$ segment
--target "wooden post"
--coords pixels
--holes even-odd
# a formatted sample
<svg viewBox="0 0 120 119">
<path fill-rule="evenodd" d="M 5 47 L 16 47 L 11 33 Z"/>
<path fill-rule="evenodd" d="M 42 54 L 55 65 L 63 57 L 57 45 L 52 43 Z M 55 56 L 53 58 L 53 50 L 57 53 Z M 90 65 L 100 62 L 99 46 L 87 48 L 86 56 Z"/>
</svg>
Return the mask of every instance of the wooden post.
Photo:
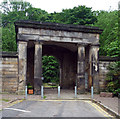
<svg viewBox="0 0 120 119">
<path fill-rule="evenodd" d="M 36 94 L 40 94 L 41 87 L 42 83 L 42 78 L 41 80 L 42 76 L 42 43 L 38 42 L 35 42 L 35 52 L 34 65 L 34 93 Z"/>
<path fill-rule="evenodd" d="M 85 46 L 81 44 L 82 45 L 78 45 L 78 58 L 77 71 L 78 76 L 77 79 L 78 77 L 77 85 L 79 93 L 84 93 L 85 91 Z"/>
</svg>

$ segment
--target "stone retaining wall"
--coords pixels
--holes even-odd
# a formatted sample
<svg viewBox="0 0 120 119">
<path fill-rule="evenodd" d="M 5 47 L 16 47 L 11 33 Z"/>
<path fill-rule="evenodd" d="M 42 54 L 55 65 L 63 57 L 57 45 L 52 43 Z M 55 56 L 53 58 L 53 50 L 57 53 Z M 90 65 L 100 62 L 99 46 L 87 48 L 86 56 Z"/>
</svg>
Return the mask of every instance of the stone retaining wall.
<svg viewBox="0 0 120 119">
<path fill-rule="evenodd" d="M 100 61 L 99 64 L 99 85 L 100 91 L 103 91 L 105 89 L 106 85 L 106 80 L 105 82 L 106 76 L 106 75 L 108 71 L 107 67 L 109 66 L 110 62 L 106 61 Z"/>
<path fill-rule="evenodd" d="M 106 75 L 108 72 L 108 66 L 112 63 L 117 61 L 120 60 L 120 59 L 116 58 L 107 57 L 105 56 L 101 56 L 99 59 L 99 87 L 100 91 L 104 91 L 106 87 L 106 82 L 105 78 L 106 80 Z"/>
<path fill-rule="evenodd" d="M 16 54 L 17 53 L 3 53 L 2 60 L 2 67 L 0 67 L 2 79 L 2 92 L 10 92 L 15 93 L 17 91 L 18 83 L 18 58 Z"/>
</svg>

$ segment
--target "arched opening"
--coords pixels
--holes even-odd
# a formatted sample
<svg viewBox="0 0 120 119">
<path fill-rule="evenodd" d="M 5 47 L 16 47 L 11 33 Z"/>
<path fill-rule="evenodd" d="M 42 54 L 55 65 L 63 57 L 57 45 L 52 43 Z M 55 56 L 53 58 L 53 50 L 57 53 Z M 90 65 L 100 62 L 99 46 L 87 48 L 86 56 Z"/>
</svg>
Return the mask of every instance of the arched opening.
<svg viewBox="0 0 120 119">
<path fill-rule="evenodd" d="M 74 87 L 76 84 L 77 64 L 77 50 L 70 51 L 74 48 L 74 45 L 65 45 L 64 43 L 60 43 L 54 44 L 56 43 L 49 43 L 51 42 L 45 44 L 44 42 L 43 49 L 43 55 L 52 56 L 54 56 L 57 60 L 59 63 L 59 84 L 62 90 L 63 89 L 74 89 Z M 68 46 L 71 48 L 66 47 Z M 71 49 L 71 50 L 68 49 L 72 48 Z"/>
</svg>

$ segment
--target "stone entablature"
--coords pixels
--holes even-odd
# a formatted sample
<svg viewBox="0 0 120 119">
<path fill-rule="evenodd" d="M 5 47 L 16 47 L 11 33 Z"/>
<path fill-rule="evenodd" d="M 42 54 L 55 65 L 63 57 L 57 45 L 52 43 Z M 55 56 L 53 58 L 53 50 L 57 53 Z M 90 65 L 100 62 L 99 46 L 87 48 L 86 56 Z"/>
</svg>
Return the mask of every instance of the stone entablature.
<svg viewBox="0 0 120 119">
<path fill-rule="evenodd" d="M 84 43 L 98 45 L 99 43 L 99 34 L 102 33 L 102 30 L 96 27 L 91 27 L 75 25 L 67 25 L 52 23 L 43 23 L 39 22 L 38 21 L 36 25 L 35 23 L 37 22 L 19 21 L 15 23 L 17 31 L 17 40 L 39 40 L 48 41 L 63 42 L 80 43 Z M 22 24 L 20 23 L 22 22 Z"/>
<path fill-rule="evenodd" d="M 38 40 L 49 41 L 64 42 L 79 43 L 85 43 L 89 44 L 94 43 L 92 44 L 98 45 L 99 43 L 99 34 L 86 33 L 78 32 L 73 32 L 61 31 L 47 30 L 41 29 L 25 28 L 19 28 L 18 31 L 18 38 L 19 40 L 23 40 L 26 39 L 27 41 L 32 40 L 36 40 L 40 41 Z"/>
</svg>

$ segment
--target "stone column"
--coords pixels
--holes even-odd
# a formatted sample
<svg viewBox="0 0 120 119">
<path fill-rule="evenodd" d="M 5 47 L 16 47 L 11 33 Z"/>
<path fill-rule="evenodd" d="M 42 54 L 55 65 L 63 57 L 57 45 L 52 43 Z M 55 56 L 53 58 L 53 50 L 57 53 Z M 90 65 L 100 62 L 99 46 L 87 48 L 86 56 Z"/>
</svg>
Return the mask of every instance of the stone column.
<svg viewBox="0 0 120 119">
<path fill-rule="evenodd" d="M 25 92 L 26 78 L 27 63 L 27 42 L 19 41 L 18 44 L 18 74 L 19 72 L 18 79 L 18 94 L 24 94 Z"/>
<path fill-rule="evenodd" d="M 90 63 L 90 72 L 91 82 L 91 86 L 95 87 L 94 88 L 94 92 L 98 93 L 99 89 L 99 75 L 98 77 L 99 73 L 99 61 L 98 56 L 99 46 L 95 45 L 97 46 L 91 46 L 90 49 L 89 59 Z"/>
<path fill-rule="evenodd" d="M 36 94 L 40 94 L 41 84 L 42 86 L 42 78 L 41 80 L 42 74 L 42 43 L 40 42 L 35 42 L 35 50 L 34 63 L 34 93 Z"/>
<path fill-rule="evenodd" d="M 85 91 L 85 46 L 83 45 L 78 45 L 78 58 L 77 69 L 77 73 L 78 77 L 77 78 L 77 82 L 78 92 L 80 93 L 84 93 Z"/>
</svg>

